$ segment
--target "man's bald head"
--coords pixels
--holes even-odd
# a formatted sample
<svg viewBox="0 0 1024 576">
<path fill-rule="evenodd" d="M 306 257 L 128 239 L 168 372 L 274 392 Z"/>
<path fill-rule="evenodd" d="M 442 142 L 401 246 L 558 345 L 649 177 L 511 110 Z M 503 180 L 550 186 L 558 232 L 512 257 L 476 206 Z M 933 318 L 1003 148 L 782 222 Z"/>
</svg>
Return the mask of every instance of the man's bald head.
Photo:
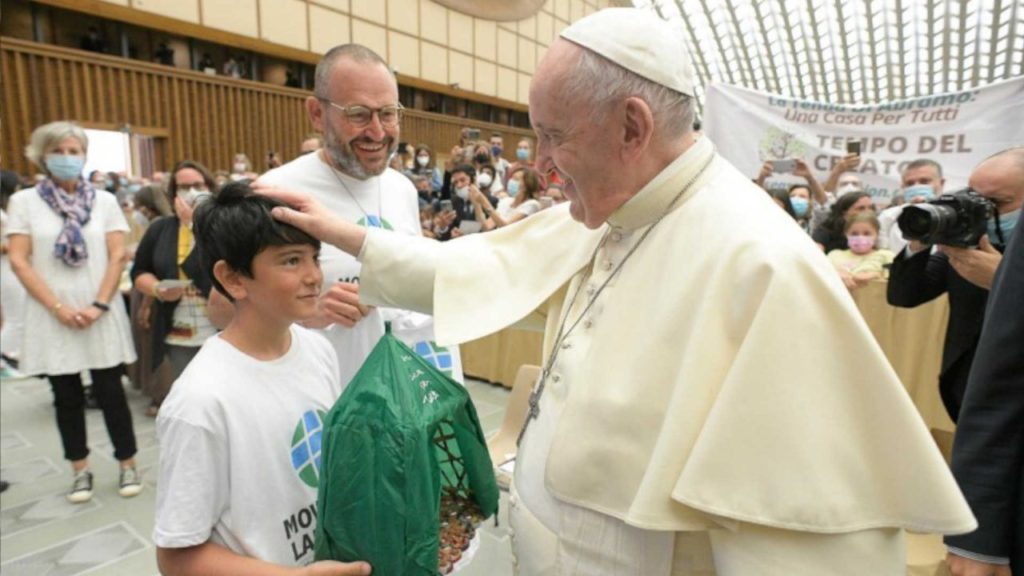
<svg viewBox="0 0 1024 576">
<path fill-rule="evenodd" d="M 971 188 L 994 202 L 1000 214 L 1004 214 L 1021 208 L 1024 203 L 1024 147 L 1016 147 L 1005 150 L 994 155 L 981 162 L 972 173 L 969 180 Z"/>
<path fill-rule="evenodd" d="M 386 61 L 374 51 L 364 46 L 357 44 L 343 44 L 330 49 L 322 58 L 315 69 L 314 94 L 320 98 L 330 98 L 330 88 L 331 76 L 335 66 L 341 59 L 347 59 L 360 64 L 376 64 L 388 68 Z"/>
</svg>

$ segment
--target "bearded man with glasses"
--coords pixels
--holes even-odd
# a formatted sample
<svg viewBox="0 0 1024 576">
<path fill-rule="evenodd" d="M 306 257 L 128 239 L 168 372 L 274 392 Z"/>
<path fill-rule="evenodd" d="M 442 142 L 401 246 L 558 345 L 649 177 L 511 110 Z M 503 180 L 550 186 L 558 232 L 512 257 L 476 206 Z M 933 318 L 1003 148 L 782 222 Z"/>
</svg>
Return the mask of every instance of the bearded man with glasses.
<svg viewBox="0 0 1024 576">
<path fill-rule="evenodd" d="M 323 135 L 323 146 L 314 153 L 302 155 L 290 162 L 263 175 L 258 183 L 304 191 L 315 197 L 343 220 L 367 227 L 385 229 L 416 236 L 421 234 L 417 193 L 409 178 L 388 167 L 389 159 L 397 151 L 403 107 L 399 102 L 397 82 L 387 63 L 371 49 L 354 43 L 331 48 L 316 67 L 314 91 L 305 104 L 313 128 Z M 317 329 L 328 338 L 337 352 L 341 369 L 340 382 L 346 386 L 384 332 L 384 321 L 407 317 L 410 313 L 393 309 L 378 309 L 359 304 L 359 280 L 361 265 L 356 259 L 331 246 L 324 245 L 320 259 L 325 280 L 318 317 L 305 325 Z M 422 316 L 398 324 L 421 327 L 417 339 L 432 339 L 431 318 Z M 461 365 L 455 348 L 453 355 L 455 377 L 461 380 Z"/>
</svg>

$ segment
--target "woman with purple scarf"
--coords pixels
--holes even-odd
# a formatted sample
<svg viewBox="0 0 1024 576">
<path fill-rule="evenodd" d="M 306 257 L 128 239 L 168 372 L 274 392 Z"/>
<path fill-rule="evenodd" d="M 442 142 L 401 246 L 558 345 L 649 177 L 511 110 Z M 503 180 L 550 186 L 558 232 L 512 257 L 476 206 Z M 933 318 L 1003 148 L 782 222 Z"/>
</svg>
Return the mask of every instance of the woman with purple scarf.
<svg viewBox="0 0 1024 576">
<path fill-rule="evenodd" d="M 57 422 L 66 459 L 71 461 L 74 477 L 67 499 L 73 503 L 87 502 L 92 496 L 93 475 L 89 468 L 84 395 L 81 372 L 90 371 L 93 391 L 103 414 L 116 459 L 120 462 L 119 492 L 122 497 L 135 496 L 143 487 L 135 466 L 136 441 L 130 412 L 121 381 L 125 364 L 136 360 L 127 313 L 117 288 L 125 263 L 125 236 L 129 227 L 114 195 L 95 188 L 81 176 L 89 143 L 85 132 L 76 124 L 60 121 L 36 128 L 26 149 L 26 157 L 48 175 L 37 186 L 17 192 L 10 198 L 8 227 L 9 257 L 12 269 L 31 297 L 25 304 L 25 329 L 19 369 L 27 374 L 48 378 L 52 389 Z"/>
</svg>

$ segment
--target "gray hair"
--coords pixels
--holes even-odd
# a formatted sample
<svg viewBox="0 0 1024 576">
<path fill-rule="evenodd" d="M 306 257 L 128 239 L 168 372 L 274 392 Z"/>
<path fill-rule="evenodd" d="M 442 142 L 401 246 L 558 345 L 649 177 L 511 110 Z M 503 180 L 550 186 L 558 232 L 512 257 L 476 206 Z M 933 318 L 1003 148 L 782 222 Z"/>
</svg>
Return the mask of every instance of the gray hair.
<svg viewBox="0 0 1024 576">
<path fill-rule="evenodd" d="M 610 105 L 629 97 L 639 97 L 649 105 L 653 113 L 656 125 L 663 127 L 666 136 L 671 139 L 680 137 L 692 131 L 695 112 L 691 97 L 656 83 L 634 73 L 606 58 L 588 49 L 582 49 L 575 68 L 566 81 L 564 89 L 565 97 L 576 106 L 582 103 L 590 106 L 592 114 L 591 122 L 602 122 Z"/>
<path fill-rule="evenodd" d="M 83 128 L 75 123 L 67 121 L 56 121 L 37 127 L 31 135 L 29 144 L 25 147 L 25 155 L 28 160 L 41 168 L 45 168 L 44 156 L 49 149 L 57 145 L 67 137 L 73 137 L 79 141 L 84 151 L 88 152 L 88 138 Z"/>
<path fill-rule="evenodd" d="M 359 63 L 376 63 L 388 68 L 387 62 L 378 54 L 368 47 L 358 44 L 350 43 L 332 47 L 322 58 L 315 69 L 314 86 L 314 95 L 319 98 L 329 98 L 328 91 L 331 73 L 336 62 L 343 57 Z"/>
<path fill-rule="evenodd" d="M 937 162 L 930 159 L 923 158 L 912 161 L 904 167 L 904 173 L 910 170 L 919 168 L 930 167 L 934 168 L 939 178 L 943 178 L 943 173 L 941 165 Z"/>
</svg>

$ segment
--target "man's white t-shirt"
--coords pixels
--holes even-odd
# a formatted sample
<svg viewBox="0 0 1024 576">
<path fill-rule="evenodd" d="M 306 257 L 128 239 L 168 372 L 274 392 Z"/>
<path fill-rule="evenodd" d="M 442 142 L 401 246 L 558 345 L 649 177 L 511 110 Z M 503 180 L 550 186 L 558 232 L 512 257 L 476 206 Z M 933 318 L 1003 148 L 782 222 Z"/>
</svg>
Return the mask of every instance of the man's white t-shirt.
<svg viewBox="0 0 1024 576">
<path fill-rule="evenodd" d="M 153 541 L 160 548 L 184 548 L 212 541 L 237 553 L 285 566 L 300 566 L 312 562 L 323 419 L 341 393 L 336 354 L 325 339 L 313 331 L 293 325 L 291 347 L 282 358 L 263 362 L 243 353 L 217 335 L 208 339 L 177 381 L 162 406 L 157 421 L 161 460 Z"/>
<path fill-rule="evenodd" d="M 418 198 L 414 185 L 406 176 L 390 168 L 377 177 L 359 180 L 331 168 L 316 153 L 304 155 L 261 176 L 260 181 L 311 195 L 332 212 L 347 221 L 370 227 L 381 228 L 415 236 L 421 235 Z M 332 343 L 339 359 L 342 388 L 348 385 L 383 334 L 385 321 L 396 321 L 413 312 L 376 308 L 352 328 L 334 325 L 319 331 Z M 320 260 L 324 278 L 323 288 L 325 292 L 336 282 L 358 283 L 362 265 L 356 259 L 332 245 L 323 243 Z M 395 335 L 432 361 L 458 381 L 462 381 L 461 363 L 457 347 L 442 349 L 432 342 L 432 319 L 424 317 L 430 320 L 427 333 L 431 338 L 414 342 L 396 329 Z M 407 322 L 424 328 L 423 318 Z"/>
</svg>

